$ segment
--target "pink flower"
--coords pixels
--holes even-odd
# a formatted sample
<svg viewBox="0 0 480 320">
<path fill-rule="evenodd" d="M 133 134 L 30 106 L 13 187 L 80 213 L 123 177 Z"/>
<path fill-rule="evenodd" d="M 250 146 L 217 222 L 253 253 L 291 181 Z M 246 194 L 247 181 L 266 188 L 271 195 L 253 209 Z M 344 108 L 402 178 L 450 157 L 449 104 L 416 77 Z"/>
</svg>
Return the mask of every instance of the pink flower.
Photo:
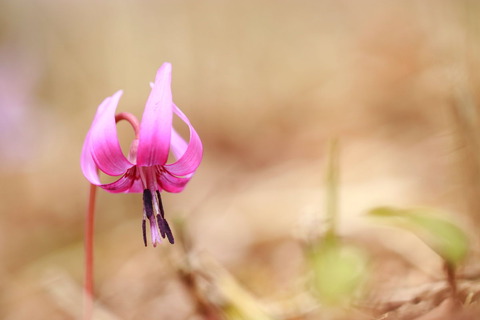
<svg viewBox="0 0 480 320">
<path fill-rule="evenodd" d="M 81 158 L 81 166 L 84 176 L 93 184 L 113 193 L 143 192 L 144 211 L 142 225 L 144 242 L 146 247 L 146 219 L 150 221 L 151 239 L 154 246 L 166 237 L 173 244 L 174 240 L 171 230 L 165 218 L 160 192 L 165 191 L 175 193 L 182 191 L 195 172 L 201 161 L 203 150 L 201 140 L 186 116 L 172 101 L 171 84 L 171 63 L 164 63 L 158 71 L 140 123 L 132 114 L 126 113 L 114 114 L 123 91 L 119 91 L 112 96 L 105 99 L 99 106 L 92 124 L 88 132 L 83 146 Z M 134 128 L 136 137 L 132 143 L 128 157 L 124 156 L 118 140 L 116 123 L 121 120 L 127 120 Z M 177 115 L 190 129 L 190 137 L 188 143 L 176 132 L 172 125 L 173 114 Z M 100 183 L 99 170 L 110 176 L 120 176 L 114 183 Z M 171 152 L 176 161 L 172 163 L 166 163 Z"/>
</svg>

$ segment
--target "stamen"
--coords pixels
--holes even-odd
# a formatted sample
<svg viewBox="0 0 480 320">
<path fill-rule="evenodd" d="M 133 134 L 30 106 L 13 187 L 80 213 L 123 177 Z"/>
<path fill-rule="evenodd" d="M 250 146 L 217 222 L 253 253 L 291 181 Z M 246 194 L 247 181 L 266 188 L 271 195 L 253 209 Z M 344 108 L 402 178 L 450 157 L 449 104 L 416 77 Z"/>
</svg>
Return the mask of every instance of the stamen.
<svg viewBox="0 0 480 320">
<path fill-rule="evenodd" d="M 145 247 L 147 247 L 147 243 L 146 230 L 146 221 L 144 218 L 142 221 L 142 227 L 143 239 Z"/>
<path fill-rule="evenodd" d="M 164 219 L 164 213 L 163 204 L 161 198 L 160 193 L 157 189 L 156 192 L 156 193 L 159 203 L 159 207 L 162 218 Z"/>
<path fill-rule="evenodd" d="M 162 238 L 165 238 L 166 235 L 165 230 L 165 226 L 164 221 L 160 215 L 157 215 L 157 223 L 160 230 L 160 235 L 161 233 Z"/>
<path fill-rule="evenodd" d="M 171 230 L 167 221 L 168 220 L 164 220 L 165 225 L 163 225 L 167 228 L 166 229 L 165 231 L 168 239 L 171 244 L 174 244 L 174 239 L 173 234 Z"/>
<path fill-rule="evenodd" d="M 164 210 L 163 205 L 160 194 L 160 193 L 157 189 L 156 193 L 158 200 L 159 205 L 160 215 L 157 215 L 157 220 L 160 231 L 162 238 L 166 238 L 164 237 L 166 236 L 171 244 L 174 244 L 174 239 L 173 234 L 167 221 L 165 218 Z"/>
<path fill-rule="evenodd" d="M 152 194 L 150 190 L 148 189 L 144 189 L 143 194 L 143 200 L 145 212 L 148 219 L 153 215 L 153 211 Z"/>
</svg>

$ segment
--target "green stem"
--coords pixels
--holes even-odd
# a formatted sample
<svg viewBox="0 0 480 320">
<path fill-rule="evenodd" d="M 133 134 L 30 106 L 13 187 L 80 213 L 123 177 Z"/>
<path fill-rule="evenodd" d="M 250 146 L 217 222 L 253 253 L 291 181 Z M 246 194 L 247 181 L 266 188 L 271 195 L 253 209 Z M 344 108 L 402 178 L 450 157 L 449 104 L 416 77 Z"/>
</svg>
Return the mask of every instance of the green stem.
<svg viewBox="0 0 480 320">
<path fill-rule="evenodd" d="M 330 143 L 328 155 L 328 160 L 326 176 L 326 208 L 327 224 L 326 237 L 334 239 L 337 235 L 338 215 L 338 188 L 339 172 L 338 157 L 338 141 L 334 138 Z"/>
</svg>

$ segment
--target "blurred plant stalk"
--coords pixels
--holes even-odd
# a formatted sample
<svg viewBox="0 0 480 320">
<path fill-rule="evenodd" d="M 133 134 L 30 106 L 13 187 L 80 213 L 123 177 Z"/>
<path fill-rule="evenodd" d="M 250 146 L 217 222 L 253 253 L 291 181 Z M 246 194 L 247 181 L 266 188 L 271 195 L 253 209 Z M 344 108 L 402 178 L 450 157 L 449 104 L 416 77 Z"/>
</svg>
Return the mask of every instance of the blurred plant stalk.
<svg viewBox="0 0 480 320">
<path fill-rule="evenodd" d="M 320 303 L 328 307 L 348 307 L 358 294 L 366 276 L 367 270 L 367 259 L 363 252 L 354 246 L 343 243 L 338 234 L 338 230 L 339 212 L 338 208 L 339 198 L 338 192 L 339 184 L 339 151 L 338 142 L 336 139 L 331 141 L 328 154 L 328 160 L 326 174 L 326 229 L 325 234 L 312 242 L 309 246 L 307 251 L 312 273 L 311 284 L 314 294 Z"/>
<path fill-rule="evenodd" d="M 461 90 L 458 88 L 454 92 L 453 115 L 457 144 L 463 152 L 459 154 L 459 168 L 463 182 L 463 187 L 462 194 L 465 198 L 468 208 L 470 220 L 477 230 L 480 228 L 480 218 L 479 216 L 480 208 L 480 114 L 478 104 L 475 102 L 470 90 Z M 477 247 L 480 247 L 480 239 L 477 235 L 476 242 Z"/>
<path fill-rule="evenodd" d="M 478 95 L 476 94 L 478 79 L 474 72 L 479 68 L 478 52 L 478 48 L 476 44 L 479 34 L 478 13 L 478 9 L 474 1 L 465 1 L 462 8 L 464 10 L 463 20 L 465 31 L 464 45 L 459 48 L 457 64 L 458 73 L 453 79 L 451 97 L 452 97 L 451 106 L 455 142 L 455 149 L 459 150 L 457 161 L 457 174 L 460 173 L 462 183 L 460 192 L 461 200 L 466 203 L 468 215 L 474 228 L 473 232 L 476 249 L 480 248 L 480 238 L 477 231 L 480 227 L 480 133 L 480 106 L 478 100 Z"/>
<path fill-rule="evenodd" d="M 326 179 L 326 202 L 327 230 L 325 236 L 327 238 L 337 238 L 338 210 L 338 206 L 339 168 L 339 151 L 338 142 L 336 138 L 330 142 L 329 153 L 329 157 L 327 166 Z"/>
</svg>

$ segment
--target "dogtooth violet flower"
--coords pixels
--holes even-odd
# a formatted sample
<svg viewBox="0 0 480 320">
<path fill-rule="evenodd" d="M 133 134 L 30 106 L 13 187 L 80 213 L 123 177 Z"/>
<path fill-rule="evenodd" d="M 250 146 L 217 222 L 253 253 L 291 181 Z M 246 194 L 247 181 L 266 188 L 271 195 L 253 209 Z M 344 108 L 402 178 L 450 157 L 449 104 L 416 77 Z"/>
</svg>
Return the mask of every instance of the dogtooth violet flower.
<svg viewBox="0 0 480 320">
<path fill-rule="evenodd" d="M 163 191 L 174 193 L 181 192 L 193 175 L 201 161 L 203 150 L 202 142 L 185 114 L 173 103 L 171 89 L 171 72 L 172 68 L 170 63 L 164 63 L 158 71 L 145 107 L 141 123 L 131 113 L 124 113 L 114 114 L 123 91 L 118 91 L 112 96 L 105 99 L 98 108 L 94 119 L 85 139 L 81 156 L 81 170 L 89 182 L 112 193 L 143 193 L 143 214 L 142 227 L 144 243 L 147 247 L 146 226 L 146 220 L 150 221 L 151 241 L 154 247 L 165 237 L 173 244 L 174 240 L 172 232 L 166 219 L 160 194 Z M 135 138 L 131 144 L 128 157 L 124 155 L 119 143 L 116 126 L 119 120 L 127 120 L 132 126 L 135 132 Z M 190 135 L 188 144 L 172 126 L 173 114 L 179 117 L 189 128 Z M 109 176 L 119 177 L 116 181 L 109 183 L 101 183 L 99 175 L 99 171 Z M 167 164 L 170 152 L 176 161 Z"/>
</svg>

